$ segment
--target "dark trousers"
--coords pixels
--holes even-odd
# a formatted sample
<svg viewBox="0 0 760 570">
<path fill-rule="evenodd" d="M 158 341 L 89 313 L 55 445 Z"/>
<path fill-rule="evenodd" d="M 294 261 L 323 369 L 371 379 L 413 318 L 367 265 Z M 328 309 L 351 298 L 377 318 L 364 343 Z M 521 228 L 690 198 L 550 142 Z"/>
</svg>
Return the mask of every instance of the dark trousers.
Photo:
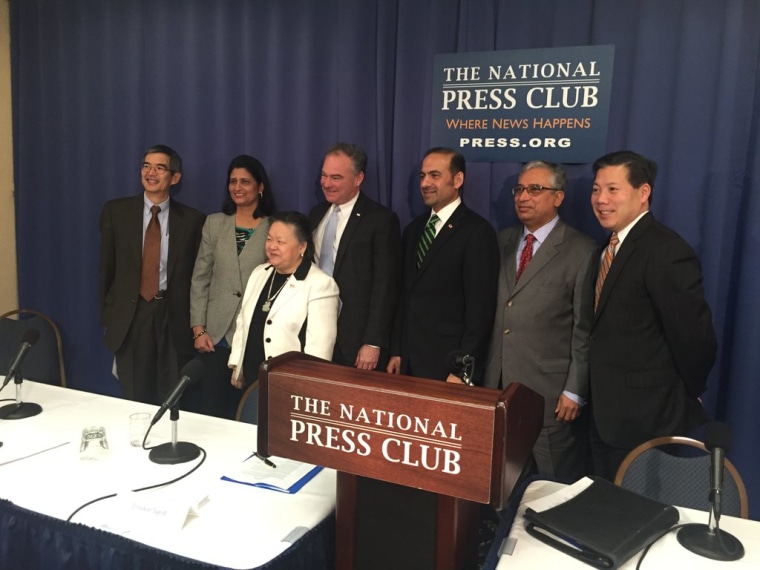
<svg viewBox="0 0 760 570">
<path fill-rule="evenodd" d="M 123 344 L 115 354 L 117 373 L 124 398 L 156 405 L 160 405 L 178 381 L 178 358 L 170 337 L 168 327 L 168 309 L 165 298 L 148 301 L 139 298 L 133 320 Z"/>
<path fill-rule="evenodd" d="M 603 442 L 597 431 L 593 418 L 593 414 L 589 414 L 589 446 L 591 461 L 592 474 L 603 478 L 609 481 L 614 481 L 618 469 L 627 455 L 634 448 L 621 448 L 609 445 Z"/>
<path fill-rule="evenodd" d="M 205 365 L 205 371 L 204 375 L 199 383 L 189 386 L 182 398 L 181 406 L 184 410 L 227 419 L 234 419 L 243 390 L 238 389 L 231 384 L 231 371 L 227 365 L 231 350 L 227 348 L 216 346 L 214 352 L 197 354 L 196 358 L 200 359 Z"/>
</svg>

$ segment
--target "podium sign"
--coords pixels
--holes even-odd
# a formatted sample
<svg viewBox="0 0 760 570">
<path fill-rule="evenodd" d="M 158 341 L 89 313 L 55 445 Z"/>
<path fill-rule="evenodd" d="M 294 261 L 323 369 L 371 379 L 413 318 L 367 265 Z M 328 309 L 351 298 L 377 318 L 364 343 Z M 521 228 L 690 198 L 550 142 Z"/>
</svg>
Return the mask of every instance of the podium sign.
<svg viewBox="0 0 760 570">
<path fill-rule="evenodd" d="M 541 427 L 543 403 L 540 395 L 519 385 L 513 385 L 502 393 L 489 389 L 342 367 L 298 353 L 289 353 L 264 364 L 260 372 L 258 452 L 265 455 L 277 455 L 336 469 L 341 472 L 368 477 L 479 503 L 492 503 L 499 508 L 516 481 Z"/>
</svg>

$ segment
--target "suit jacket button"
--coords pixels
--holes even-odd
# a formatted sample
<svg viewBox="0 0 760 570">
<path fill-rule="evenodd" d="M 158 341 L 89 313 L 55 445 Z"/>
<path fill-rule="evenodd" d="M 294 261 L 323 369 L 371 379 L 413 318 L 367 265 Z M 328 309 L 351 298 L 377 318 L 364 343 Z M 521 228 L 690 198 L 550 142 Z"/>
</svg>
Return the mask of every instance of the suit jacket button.
<svg viewBox="0 0 760 570">
<path fill-rule="evenodd" d="M 270 338 L 267 338 L 266 337 L 265 342 L 270 343 L 271 341 L 271 339 Z"/>
<path fill-rule="evenodd" d="M 239 291 L 235 293 L 235 296 L 239 298 L 242 297 L 242 293 Z"/>
<path fill-rule="evenodd" d="M 511 332 L 510 329 L 506 328 L 504 330 L 504 334 L 509 334 Z"/>
<path fill-rule="evenodd" d="M 272 320 L 270 319 L 265 322 L 269 325 L 273 324 L 272 323 Z"/>
<path fill-rule="evenodd" d="M 507 307 L 512 307 L 513 303 L 514 302 L 510 301 L 507 303 Z"/>
</svg>

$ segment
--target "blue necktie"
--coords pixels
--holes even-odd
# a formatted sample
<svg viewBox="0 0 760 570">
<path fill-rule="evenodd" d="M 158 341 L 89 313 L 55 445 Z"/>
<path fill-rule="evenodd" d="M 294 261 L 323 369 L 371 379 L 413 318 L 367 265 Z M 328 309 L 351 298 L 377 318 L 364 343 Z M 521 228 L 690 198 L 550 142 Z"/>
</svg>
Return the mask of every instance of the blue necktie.
<svg viewBox="0 0 760 570">
<path fill-rule="evenodd" d="M 339 206 L 335 205 L 333 207 L 324 230 L 320 252 L 319 263 L 319 267 L 326 273 L 332 276 L 334 268 L 334 245 L 338 222 Z"/>
</svg>

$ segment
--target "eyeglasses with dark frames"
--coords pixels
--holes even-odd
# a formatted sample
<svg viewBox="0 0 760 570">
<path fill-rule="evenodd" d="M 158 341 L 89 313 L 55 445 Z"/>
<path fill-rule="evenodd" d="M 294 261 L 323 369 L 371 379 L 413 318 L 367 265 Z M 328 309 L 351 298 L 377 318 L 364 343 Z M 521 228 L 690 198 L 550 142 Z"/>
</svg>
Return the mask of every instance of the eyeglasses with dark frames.
<svg viewBox="0 0 760 570">
<path fill-rule="evenodd" d="M 512 193 L 515 198 L 521 195 L 523 191 L 527 191 L 528 195 L 534 197 L 540 195 L 544 191 L 551 191 L 553 192 L 559 190 L 558 188 L 548 187 L 536 184 L 531 184 L 526 186 L 522 185 L 518 185 L 512 188 Z"/>
</svg>

